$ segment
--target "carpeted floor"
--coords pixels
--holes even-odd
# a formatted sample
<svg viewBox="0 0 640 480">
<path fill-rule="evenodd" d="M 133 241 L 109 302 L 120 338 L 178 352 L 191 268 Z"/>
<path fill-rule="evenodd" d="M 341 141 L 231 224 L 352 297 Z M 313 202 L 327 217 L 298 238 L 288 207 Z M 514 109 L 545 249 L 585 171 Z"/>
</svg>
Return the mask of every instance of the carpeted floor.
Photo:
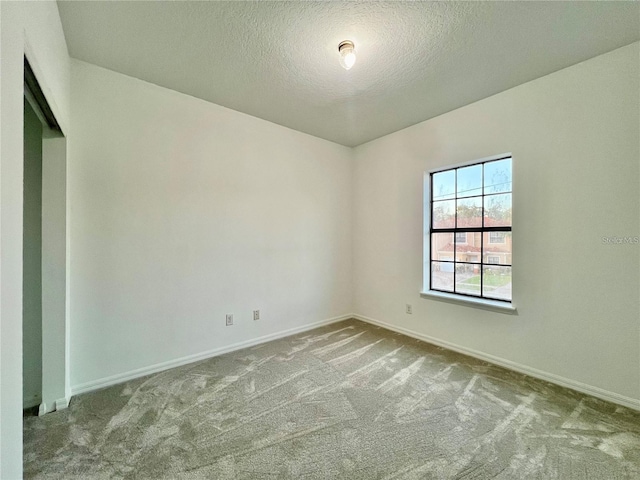
<svg viewBox="0 0 640 480">
<path fill-rule="evenodd" d="M 256 478 L 329 479 L 597 479 L 640 479 L 640 413 L 515 373 L 354 320 L 350 320 L 75 397 L 68 410 L 39 417 L 24 418 L 24 477 L 40 479 L 251 479 Z"/>
</svg>

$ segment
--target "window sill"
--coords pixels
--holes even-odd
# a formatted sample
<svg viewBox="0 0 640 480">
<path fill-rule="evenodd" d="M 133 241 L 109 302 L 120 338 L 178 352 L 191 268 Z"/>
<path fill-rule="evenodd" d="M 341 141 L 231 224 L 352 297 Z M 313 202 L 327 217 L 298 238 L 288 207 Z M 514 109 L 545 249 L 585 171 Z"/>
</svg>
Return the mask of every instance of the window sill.
<svg viewBox="0 0 640 480">
<path fill-rule="evenodd" d="M 423 292 L 421 292 L 421 297 L 457 304 L 485 309 L 510 314 L 517 314 L 517 309 L 513 304 L 504 302 L 478 298 L 467 297 L 441 292 L 431 291 Z"/>
</svg>

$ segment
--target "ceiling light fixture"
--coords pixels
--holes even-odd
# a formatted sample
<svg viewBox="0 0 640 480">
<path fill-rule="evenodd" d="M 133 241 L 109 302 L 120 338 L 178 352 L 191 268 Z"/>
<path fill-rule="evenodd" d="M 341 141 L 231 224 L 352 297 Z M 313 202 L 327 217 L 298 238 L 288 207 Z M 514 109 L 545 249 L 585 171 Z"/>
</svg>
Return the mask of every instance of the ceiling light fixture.
<svg viewBox="0 0 640 480">
<path fill-rule="evenodd" d="M 355 47 L 353 42 L 349 40 L 345 40 L 339 44 L 338 49 L 340 56 L 340 63 L 342 67 L 348 70 L 353 66 L 356 60 Z"/>
</svg>

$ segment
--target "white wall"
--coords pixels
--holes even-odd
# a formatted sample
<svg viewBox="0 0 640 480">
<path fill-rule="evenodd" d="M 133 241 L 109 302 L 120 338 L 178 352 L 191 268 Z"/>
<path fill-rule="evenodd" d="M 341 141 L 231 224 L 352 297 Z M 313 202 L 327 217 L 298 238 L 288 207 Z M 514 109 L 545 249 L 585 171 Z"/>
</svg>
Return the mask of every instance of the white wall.
<svg viewBox="0 0 640 480">
<path fill-rule="evenodd" d="M 122 378 L 129 372 L 350 313 L 351 309 L 351 149 L 88 64 L 72 61 L 72 122 L 75 138 L 70 142 L 71 264 L 71 363 L 72 387 L 74 392 Z M 225 327 L 225 313 L 234 313 L 236 326 Z M 252 309 L 261 309 L 261 321 L 252 321 Z"/>
<path fill-rule="evenodd" d="M 507 364 L 540 373 L 591 392 L 640 408 L 640 332 L 639 287 L 640 245 L 604 245 L 603 236 L 640 236 L 639 160 L 640 126 L 639 43 L 635 43 L 355 148 L 354 193 L 354 305 L 358 314 L 487 356 L 492 356 Z M 423 173 L 427 170 L 507 152 L 513 152 L 514 186 L 514 273 L 513 294 L 518 316 L 496 313 L 421 297 L 423 222 Z M 404 314 L 405 303 L 413 303 L 414 315 Z"/>
<path fill-rule="evenodd" d="M 68 124 L 69 80 L 69 60 L 56 2 L 0 2 L 0 266 L 0 479 L 20 478 L 22 474 L 22 249 L 23 115 L 23 58 L 26 52 L 51 107 L 65 133 Z"/>
</svg>

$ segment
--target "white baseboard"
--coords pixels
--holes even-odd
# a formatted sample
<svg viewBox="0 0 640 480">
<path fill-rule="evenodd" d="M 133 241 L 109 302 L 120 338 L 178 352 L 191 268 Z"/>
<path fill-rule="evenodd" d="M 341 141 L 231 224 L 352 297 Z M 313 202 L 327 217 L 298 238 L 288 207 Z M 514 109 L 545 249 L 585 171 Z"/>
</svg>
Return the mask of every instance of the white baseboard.
<svg viewBox="0 0 640 480">
<path fill-rule="evenodd" d="M 640 411 L 640 400 L 626 396 L 551 373 L 488 354 L 472 349 L 464 347 L 423 334 L 406 328 L 400 327 L 379 320 L 353 313 L 352 317 L 365 322 L 393 331 L 460 353 L 539 379 L 584 393 L 603 400 Z"/>
<path fill-rule="evenodd" d="M 241 342 L 164 362 L 106 377 L 77 385 L 71 387 L 71 394 L 76 395 L 96 390 L 121 383 L 144 376 L 224 354 L 303 332 L 355 317 L 350 314 L 340 316 L 289 329 Z"/>
<path fill-rule="evenodd" d="M 326 325 L 353 318 L 435 345 L 463 354 L 564 387 L 578 391 L 606 401 L 640 411 L 640 399 L 636 399 L 541 370 L 435 338 L 412 330 L 358 314 L 347 314 L 256 338 L 192 355 L 187 356 L 77 385 L 71 388 L 71 394 L 76 395 L 96 390 L 121 383 L 144 376 L 260 344 L 317 328 Z M 39 415 L 66 408 L 69 404 L 70 397 L 58 400 L 53 404 L 47 405 L 43 402 L 40 406 Z"/>
<path fill-rule="evenodd" d="M 71 398 L 72 397 L 64 397 L 55 401 L 55 407 L 56 411 L 63 410 L 67 408 L 68 408 Z"/>
<path fill-rule="evenodd" d="M 38 414 L 38 416 L 41 416 L 51 412 L 55 411 L 55 403 L 50 403 L 42 402 L 39 407 Z"/>
<path fill-rule="evenodd" d="M 72 397 L 64 397 L 51 402 L 41 402 L 39 406 L 38 413 L 38 417 L 55 411 L 59 411 L 68 408 L 71 398 Z"/>
</svg>

